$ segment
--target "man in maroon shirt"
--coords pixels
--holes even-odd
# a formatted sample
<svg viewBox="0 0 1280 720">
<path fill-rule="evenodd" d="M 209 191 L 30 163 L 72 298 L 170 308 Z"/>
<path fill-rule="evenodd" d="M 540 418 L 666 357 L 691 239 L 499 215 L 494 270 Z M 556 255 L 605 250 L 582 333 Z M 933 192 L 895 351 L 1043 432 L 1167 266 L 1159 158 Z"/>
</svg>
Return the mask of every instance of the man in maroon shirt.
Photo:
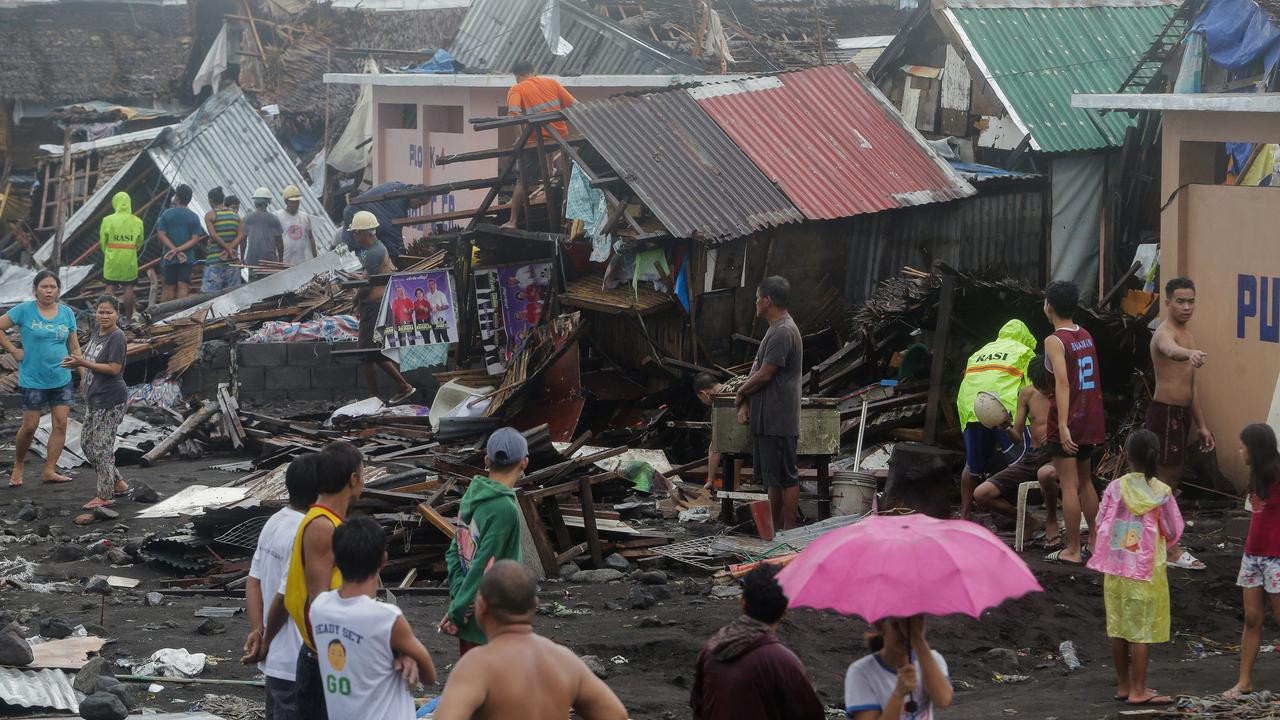
<svg viewBox="0 0 1280 720">
<path fill-rule="evenodd" d="M 1080 520 L 1082 511 L 1091 526 L 1098 513 L 1099 501 L 1091 472 L 1091 458 L 1094 448 L 1106 440 L 1098 359 L 1092 336 L 1073 321 L 1079 301 L 1079 290 L 1073 282 L 1055 281 L 1046 286 L 1044 311 L 1055 332 L 1045 339 L 1046 369 L 1052 378 L 1046 444 L 1060 483 L 1066 540 L 1063 548 L 1046 557 L 1049 561 L 1079 564 L 1083 562 L 1080 529 Z"/>
<path fill-rule="evenodd" d="M 697 720 L 821 720 L 824 716 L 824 708 L 815 691 L 805 667 L 795 654 L 780 643 L 775 632 L 787 609 L 788 600 L 775 577 L 779 568 L 769 565 L 761 565 L 746 575 L 742 582 L 743 594 L 740 600 L 743 615 L 714 634 L 699 653 L 690 701 L 693 718 Z"/>
</svg>

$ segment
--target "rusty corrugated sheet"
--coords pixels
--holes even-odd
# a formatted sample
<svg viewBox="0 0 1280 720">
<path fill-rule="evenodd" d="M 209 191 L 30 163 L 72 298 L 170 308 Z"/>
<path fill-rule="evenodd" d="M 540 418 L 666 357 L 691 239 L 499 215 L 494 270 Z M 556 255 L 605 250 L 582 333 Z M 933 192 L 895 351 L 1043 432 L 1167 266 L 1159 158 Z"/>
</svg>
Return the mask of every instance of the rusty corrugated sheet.
<svg viewBox="0 0 1280 720">
<path fill-rule="evenodd" d="M 672 236 L 717 241 L 741 236 L 770 227 L 802 220 L 801 214 L 686 92 L 677 90 L 634 97 L 619 97 L 575 104 L 566 110 L 569 119 L 657 217 Z"/>
<path fill-rule="evenodd" d="M 1015 278 L 1038 288 L 1045 280 L 1046 255 L 1045 216 L 1047 182 L 1044 178 L 1032 177 L 1014 181 L 1007 191 L 990 192 L 983 190 L 978 196 L 959 201 L 910 210 L 893 211 L 853 218 L 842 228 L 849 246 L 846 282 L 846 300 L 853 305 L 863 302 L 882 280 L 898 275 L 904 266 L 929 269 L 938 259 L 966 271 Z"/>
<path fill-rule="evenodd" d="M 898 114 L 873 84 L 840 66 L 824 66 L 801 71 L 697 87 L 687 91 L 749 157 L 773 181 L 808 219 L 831 219 L 972 196 L 974 189 L 951 169 Z"/>
</svg>

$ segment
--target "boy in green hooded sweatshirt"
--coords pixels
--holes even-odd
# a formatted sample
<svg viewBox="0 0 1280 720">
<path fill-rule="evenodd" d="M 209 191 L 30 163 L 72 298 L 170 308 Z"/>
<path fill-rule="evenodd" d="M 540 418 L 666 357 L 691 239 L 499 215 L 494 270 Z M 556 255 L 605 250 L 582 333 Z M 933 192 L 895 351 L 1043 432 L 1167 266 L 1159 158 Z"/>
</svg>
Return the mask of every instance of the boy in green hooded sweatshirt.
<svg viewBox="0 0 1280 720">
<path fill-rule="evenodd" d="M 439 631 L 459 637 L 460 655 L 487 641 L 475 617 L 474 601 L 483 575 L 494 562 L 507 559 L 521 561 L 519 512 L 513 488 L 528 464 L 528 447 L 526 439 L 514 428 L 504 427 L 495 431 L 487 441 L 485 462 L 490 476 L 474 476 L 460 504 L 457 532 L 446 553 L 450 598 L 448 609 L 439 624 Z"/>
<path fill-rule="evenodd" d="M 133 214 L 131 198 L 127 192 L 121 191 L 114 194 L 113 202 L 114 213 L 104 218 L 100 225 L 100 245 L 103 256 L 102 275 L 110 293 L 119 293 L 121 298 L 121 321 L 126 324 L 132 317 L 135 307 L 135 285 L 138 275 L 138 255 L 144 241 L 144 222 Z"/>
</svg>

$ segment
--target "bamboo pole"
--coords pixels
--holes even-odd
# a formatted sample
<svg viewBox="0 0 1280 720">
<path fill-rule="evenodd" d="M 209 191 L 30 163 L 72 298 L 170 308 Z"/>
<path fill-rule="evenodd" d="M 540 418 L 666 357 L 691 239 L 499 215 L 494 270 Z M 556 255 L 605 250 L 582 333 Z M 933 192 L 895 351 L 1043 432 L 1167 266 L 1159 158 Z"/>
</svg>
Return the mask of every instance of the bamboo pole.
<svg viewBox="0 0 1280 720">
<path fill-rule="evenodd" d="M 63 152 L 59 180 L 59 185 L 56 199 L 55 218 L 55 232 L 50 263 L 50 268 L 56 271 L 61 267 L 63 237 L 65 223 L 66 195 L 70 190 L 71 182 L 69 178 L 70 160 L 71 129 L 67 126 L 64 130 Z"/>
</svg>

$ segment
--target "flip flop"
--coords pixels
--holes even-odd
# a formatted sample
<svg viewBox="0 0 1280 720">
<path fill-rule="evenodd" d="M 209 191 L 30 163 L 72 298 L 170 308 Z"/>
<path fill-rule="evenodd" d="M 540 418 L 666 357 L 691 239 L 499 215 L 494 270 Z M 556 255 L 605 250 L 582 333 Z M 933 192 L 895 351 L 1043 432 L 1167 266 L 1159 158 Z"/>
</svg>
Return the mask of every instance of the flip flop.
<svg viewBox="0 0 1280 720">
<path fill-rule="evenodd" d="M 1128 694 L 1119 695 L 1121 694 L 1113 695 L 1113 701 L 1121 703 L 1127 703 L 1128 699 Z"/>
<path fill-rule="evenodd" d="M 395 396 L 389 399 L 389 404 L 394 405 L 407 401 L 410 398 L 418 391 L 414 388 Z"/>
<path fill-rule="evenodd" d="M 1203 571 L 1208 568 L 1204 563 L 1196 558 L 1188 551 L 1184 549 L 1181 555 L 1175 560 L 1169 563 L 1170 566 L 1189 570 Z"/>
<path fill-rule="evenodd" d="M 111 500 L 106 500 L 99 498 L 94 498 L 83 505 L 81 509 L 88 510 L 92 510 L 101 507 L 112 507 L 115 503 Z"/>
<path fill-rule="evenodd" d="M 1060 549 L 1046 555 L 1044 559 L 1048 562 L 1058 564 L 1076 566 L 1083 566 L 1084 562 L 1083 558 L 1080 562 L 1064 560 L 1060 557 L 1063 550 Z"/>
<path fill-rule="evenodd" d="M 68 476 L 64 479 L 48 479 L 46 478 L 42 479 L 42 483 L 47 484 L 63 484 L 72 482 L 75 478 Z"/>
<path fill-rule="evenodd" d="M 1052 551 L 1061 549 L 1065 542 L 1060 533 L 1052 538 L 1045 538 L 1043 546 L 1045 550 Z"/>
<path fill-rule="evenodd" d="M 1166 706 L 1174 704 L 1174 699 L 1168 696 L 1157 694 L 1145 700 L 1136 702 L 1126 700 L 1124 704 L 1131 706 Z"/>
</svg>

